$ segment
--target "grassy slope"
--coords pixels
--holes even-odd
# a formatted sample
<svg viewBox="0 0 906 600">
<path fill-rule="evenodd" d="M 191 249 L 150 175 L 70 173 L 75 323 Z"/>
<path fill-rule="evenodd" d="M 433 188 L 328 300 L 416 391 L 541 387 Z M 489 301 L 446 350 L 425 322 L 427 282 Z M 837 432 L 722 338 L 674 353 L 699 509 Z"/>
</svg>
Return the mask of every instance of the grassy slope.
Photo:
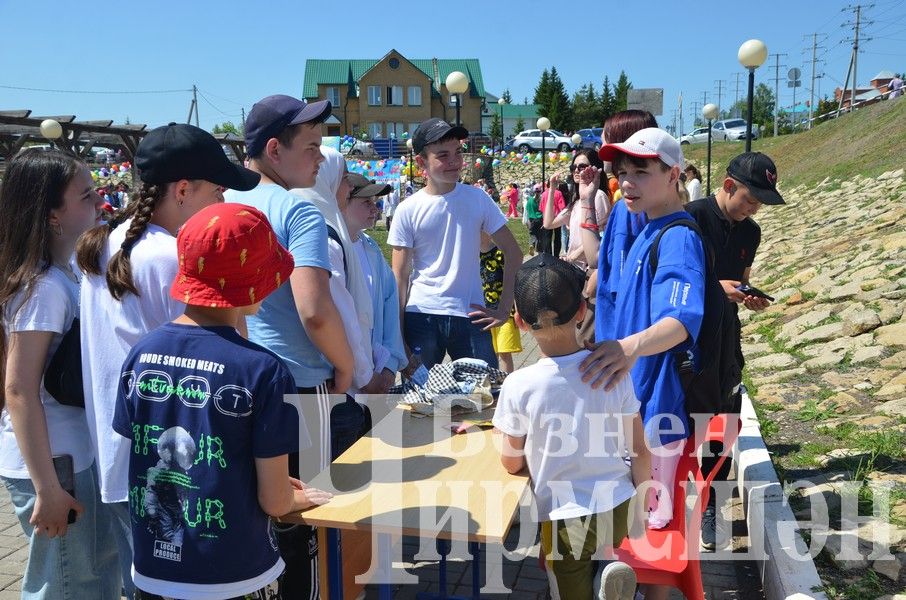
<svg viewBox="0 0 906 600">
<path fill-rule="evenodd" d="M 528 254 L 528 249 L 529 237 L 527 229 L 520 220 L 509 219 L 508 226 L 522 249 L 523 254 Z M 382 223 L 373 228 L 366 231 L 368 235 L 374 239 L 381 248 L 389 264 L 390 261 L 390 249 L 386 244 L 387 232 Z M 479 257 L 476 256 L 476 262 Z"/>
<path fill-rule="evenodd" d="M 753 150 L 764 152 L 774 159 L 778 167 L 781 187 L 787 189 L 800 185 L 813 185 L 827 178 L 843 180 L 859 174 L 869 177 L 906 166 L 906 101 L 900 99 L 879 103 L 816 126 L 811 131 L 754 141 Z M 731 158 L 744 150 L 743 142 L 718 142 L 712 148 L 713 178 L 723 171 Z M 704 167 L 706 161 L 706 145 L 683 146 L 685 157 Z"/>
</svg>

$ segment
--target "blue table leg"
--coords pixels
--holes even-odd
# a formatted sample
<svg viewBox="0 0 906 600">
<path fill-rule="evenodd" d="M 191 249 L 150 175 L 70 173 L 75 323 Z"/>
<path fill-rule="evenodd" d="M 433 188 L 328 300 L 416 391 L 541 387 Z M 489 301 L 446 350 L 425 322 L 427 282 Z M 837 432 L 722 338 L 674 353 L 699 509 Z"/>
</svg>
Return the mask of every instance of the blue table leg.
<svg viewBox="0 0 906 600">
<path fill-rule="evenodd" d="M 482 546 L 480 542 L 470 542 L 469 546 L 472 559 L 472 597 L 476 600 L 480 600 L 480 593 L 481 585 L 480 581 L 481 569 L 481 558 Z"/>
<path fill-rule="evenodd" d="M 377 548 L 380 571 L 379 575 L 381 583 L 378 584 L 379 600 L 392 600 L 393 589 L 391 584 L 392 562 L 391 564 L 392 548 L 390 535 L 381 533 L 377 537 Z"/>
<path fill-rule="evenodd" d="M 341 551 L 341 541 L 340 530 L 333 528 L 326 529 L 328 572 L 329 600 L 343 600 L 342 552 Z"/>
</svg>

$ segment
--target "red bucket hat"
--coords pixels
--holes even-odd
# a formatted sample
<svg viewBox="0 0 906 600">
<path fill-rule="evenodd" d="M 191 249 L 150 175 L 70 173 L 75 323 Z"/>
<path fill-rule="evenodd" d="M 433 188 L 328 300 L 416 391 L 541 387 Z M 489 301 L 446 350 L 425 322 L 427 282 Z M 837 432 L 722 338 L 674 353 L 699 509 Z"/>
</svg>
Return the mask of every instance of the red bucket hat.
<svg viewBox="0 0 906 600">
<path fill-rule="evenodd" d="M 237 203 L 218 203 L 200 210 L 184 224 L 177 237 L 179 269 L 170 290 L 170 297 L 189 305 L 225 308 L 249 306 L 262 300 L 287 281 L 294 267 L 292 255 L 280 245 L 268 220 L 258 209 Z"/>
</svg>

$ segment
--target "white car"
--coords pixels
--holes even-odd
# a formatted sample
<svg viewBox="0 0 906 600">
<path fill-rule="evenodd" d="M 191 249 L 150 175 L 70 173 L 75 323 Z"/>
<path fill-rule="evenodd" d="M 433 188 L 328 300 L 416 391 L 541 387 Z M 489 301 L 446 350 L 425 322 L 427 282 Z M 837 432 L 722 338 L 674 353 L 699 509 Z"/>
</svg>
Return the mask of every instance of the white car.
<svg viewBox="0 0 906 600">
<path fill-rule="evenodd" d="M 681 136 L 679 139 L 680 145 L 685 145 L 702 143 L 706 143 L 708 138 L 708 127 L 701 127 L 695 129 L 690 133 Z"/>
<path fill-rule="evenodd" d="M 375 154 L 373 143 L 362 140 L 356 139 L 351 143 L 344 143 L 341 147 L 342 153 L 354 156 L 371 156 Z"/>
<path fill-rule="evenodd" d="M 523 153 L 531 151 L 537 151 L 542 149 L 542 141 L 541 130 L 537 129 L 531 129 L 518 133 L 511 141 L 512 146 L 516 148 L 518 152 Z M 544 149 L 548 151 L 559 151 L 564 152 L 574 149 L 575 145 L 572 139 L 555 130 L 550 129 L 544 132 Z"/>
<path fill-rule="evenodd" d="M 746 128 L 747 122 L 743 119 L 738 118 L 736 119 L 729 119 L 716 121 L 712 125 L 712 139 L 717 140 L 730 140 L 732 141 L 745 140 L 746 136 Z M 759 132 L 757 127 L 752 127 L 752 139 L 758 139 Z"/>
</svg>

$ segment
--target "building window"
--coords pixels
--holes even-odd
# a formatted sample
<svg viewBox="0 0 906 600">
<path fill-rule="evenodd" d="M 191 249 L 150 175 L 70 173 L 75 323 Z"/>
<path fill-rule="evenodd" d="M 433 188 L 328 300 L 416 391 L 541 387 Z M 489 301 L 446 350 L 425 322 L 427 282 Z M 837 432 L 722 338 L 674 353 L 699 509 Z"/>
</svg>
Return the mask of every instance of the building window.
<svg viewBox="0 0 906 600">
<path fill-rule="evenodd" d="M 402 139 L 402 134 L 406 131 L 404 123 L 400 122 L 387 122 L 387 133 L 388 137 L 394 137 L 397 139 Z"/>
<path fill-rule="evenodd" d="M 383 136 L 382 124 L 379 122 L 373 122 L 368 124 L 368 131 L 369 139 L 375 139 L 382 138 Z"/>
<path fill-rule="evenodd" d="M 334 107 L 340 106 L 340 99 L 339 90 L 336 86 L 331 86 L 326 88 L 326 99 L 330 101 L 331 105 Z"/>
<path fill-rule="evenodd" d="M 381 86 L 368 86 L 368 104 L 371 106 L 381 106 Z"/>
<path fill-rule="evenodd" d="M 387 86 L 387 106 L 403 106 L 403 90 L 402 86 Z"/>
<path fill-rule="evenodd" d="M 411 138 L 420 124 L 419 122 L 409 123 L 409 130 L 408 128 L 409 137 Z"/>
<path fill-rule="evenodd" d="M 394 57 L 393 57 L 389 59 L 388 63 L 391 69 L 398 69 L 400 62 L 398 58 Z"/>
<path fill-rule="evenodd" d="M 408 86 L 408 106 L 422 106 L 422 96 L 421 94 L 422 90 L 420 86 Z"/>
</svg>

